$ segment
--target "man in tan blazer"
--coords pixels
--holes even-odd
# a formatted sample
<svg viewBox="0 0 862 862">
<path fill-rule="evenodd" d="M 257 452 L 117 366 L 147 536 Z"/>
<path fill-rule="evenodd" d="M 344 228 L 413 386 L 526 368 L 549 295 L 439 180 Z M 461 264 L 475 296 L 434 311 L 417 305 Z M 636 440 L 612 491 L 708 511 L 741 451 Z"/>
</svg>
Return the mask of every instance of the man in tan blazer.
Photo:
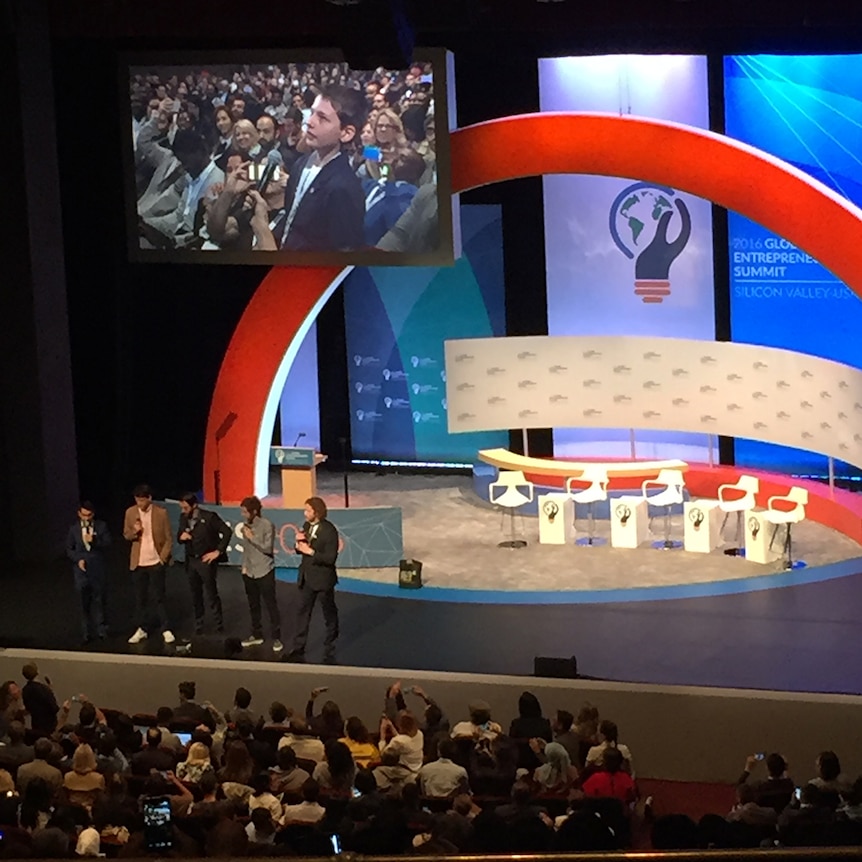
<svg viewBox="0 0 862 862">
<path fill-rule="evenodd" d="M 173 537 L 167 510 L 153 503 L 151 489 L 145 485 L 138 485 L 134 491 L 135 504 L 125 512 L 123 535 L 131 544 L 130 567 L 135 583 L 137 631 L 129 638 L 129 644 L 136 644 L 148 637 L 149 597 L 151 586 L 160 629 L 165 643 L 172 644 L 175 640 L 167 614 L 165 600 L 165 567 L 170 564 L 173 544 Z"/>
</svg>

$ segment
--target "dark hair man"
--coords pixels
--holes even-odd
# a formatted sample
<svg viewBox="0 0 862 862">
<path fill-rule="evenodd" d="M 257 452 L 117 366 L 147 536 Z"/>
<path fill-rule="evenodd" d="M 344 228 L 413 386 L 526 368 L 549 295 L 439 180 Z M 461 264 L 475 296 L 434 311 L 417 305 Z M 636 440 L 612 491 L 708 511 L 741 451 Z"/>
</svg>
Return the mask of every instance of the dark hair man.
<svg viewBox="0 0 862 862">
<path fill-rule="evenodd" d="M 184 493 L 180 500 L 181 512 L 177 537 L 185 548 L 185 564 L 192 596 L 195 616 L 195 634 L 202 634 L 204 625 L 204 590 L 206 591 L 209 607 L 215 619 L 216 632 L 224 633 L 223 611 L 216 581 L 219 557 L 226 551 L 231 535 L 230 530 L 216 513 L 201 509 L 194 493 Z"/>
<path fill-rule="evenodd" d="M 106 563 L 104 552 L 112 541 L 105 522 L 96 519 L 93 504 L 88 501 L 81 501 L 77 511 L 77 518 L 68 531 L 66 546 L 67 557 L 72 561 L 75 587 L 79 596 L 83 644 L 88 643 L 97 636 L 102 640 L 106 635 L 105 607 Z"/>
<path fill-rule="evenodd" d="M 305 522 L 296 539 L 296 552 L 301 555 L 297 587 L 299 594 L 299 607 L 297 612 L 296 633 L 291 652 L 286 658 L 291 661 L 304 661 L 309 626 L 315 602 L 320 598 L 326 629 L 324 644 L 324 663 L 335 663 L 335 645 L 339 632 L 338 610 L 335 601 L 335 586 L 338 579 L 335 565 L 339 549 L 338 533 L 334 525 L 326 519 L 328 512 L 325 502 L 318 496 L 307 498 L 304 510 Z"/>
<path fill-rule="evenodd" d="M 152 589 L 159 627 L 162 631 L 164 642 L 171 645 L 175 640 L 167 615 L 165 600 L 165 571 L 171 560 L 173 540 L 168 514 L 165 508 L 153 504 L 151 488 L 143 483 L 133 490 L 135 505 L 127 509 L 124 519 L 123 535 L 131 544 L 130 565 L 135 587 L 137 629 L 129 639 L 129 644 L 136 644 L 148 637 L 149 628 L 149 594 Z"/>
<path fill-rule="evenodd" d="M 245 521 L 241 528 L 242 542 L 242 561 L 241 570 L 251 618 L 252 634 L 241 643 L 243 647 L 259 646 L 264 643 L 261 613 L 261 597 L 266 605 L 273 639 L 273 651 L 282 651 L 280 615 L 277 603 L 274 558 L 274 527 L 271 521 L 261 515 L 261 501 L 255 496 L 249 496 L 242 500 L 240 509 Z"/>
<path fill-rule="evenodd" d="M 24 706 L 29 714 L 32 729 L 41 733 L 50 734 L 56 730 L 59 707 L 49 680 L 44 676 L 44 683 L 38 679 L 39 671 L 35 662 L 29 662 L 22 667 L 22 674 L 26 681 L 21 690 Z"/>
</svg>

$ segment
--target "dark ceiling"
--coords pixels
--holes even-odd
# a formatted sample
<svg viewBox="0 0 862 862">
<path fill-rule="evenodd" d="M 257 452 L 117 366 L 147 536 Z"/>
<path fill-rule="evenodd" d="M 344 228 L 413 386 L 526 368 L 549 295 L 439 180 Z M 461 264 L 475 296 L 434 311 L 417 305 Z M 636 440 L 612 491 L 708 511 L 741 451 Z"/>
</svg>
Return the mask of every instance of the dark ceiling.
<svg viewBox="0 0 862 862">
<path fill-rule="evenodd" d="M 841 49 L 858 49 L 862 27 L 862 3 L 857 0 L 785 0 L 779 3 L 768 0 L 623 0 L 542 2 L 523 0 L 405 0 L 418 44 L 442 43 L 450 38 L 460 43 L 468 34 L 474 45 L 484 38 L 564 45 L 621 38 L 624 46 L 637 42 L 718 42 L 755 38 L 779 48 L 782 41 L 812 40 Z M 250 4 L 217 0 L 50 0 L 53 36 L 144 39 L 155 37 L 187 42 L 207 40 L 248 40 L 297 45 L 306 40 L 338 42 L 340 38 L 371 37 L 388 24 L 390 0 L 365 0 L 355 7 L 339 7 L 323 0 L 287 0 Z"/>
</svg>

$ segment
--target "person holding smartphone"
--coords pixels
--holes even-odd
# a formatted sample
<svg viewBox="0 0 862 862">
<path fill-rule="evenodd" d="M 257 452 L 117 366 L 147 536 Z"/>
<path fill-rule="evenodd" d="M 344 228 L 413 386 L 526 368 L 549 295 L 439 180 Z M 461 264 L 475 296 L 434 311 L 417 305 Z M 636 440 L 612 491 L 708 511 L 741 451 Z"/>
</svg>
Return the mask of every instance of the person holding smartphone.
<svg viewBox="0 0 862 862">
<path fill-rule="evenodd" d="M 782 755 L 778 753 L 770 753 L 764 757 L 762 753 L 749 755 L 746 759 L 745 767 L 736 784 L 750 784 L 754 792 L 754 800 L 758 805 L 772 808 L 777 812 L 781 812 L 789 803 L 796 786 L 794 781 L 788 774 L 788 766 Z M 767 774 L 765 779 L 752 780 L 752 775 L 761 763 L 765 763 Z"/>
<path fill-rule="evenodd" d="M 335 527 L 327 518 L 328 510 L 324 501 L 317 496 L 306 499 L 304 510 L 305 521 L 296 538 L 296 551 L 301 557 L 297 586 L 299 601 L 296 623 L 296 631 L 291 652 L 286 658 L 291 661 L 304 662 L 309 626 L 315 603 L 320 599 L 326 630 L 324 645 L 324 663 L 335 664 L 335 644 L 339 634 L 339 619 L 335 596 L 335 588 L 338 578 L 335 564 L 339 550 L 339 537 Z"/>
</svg>

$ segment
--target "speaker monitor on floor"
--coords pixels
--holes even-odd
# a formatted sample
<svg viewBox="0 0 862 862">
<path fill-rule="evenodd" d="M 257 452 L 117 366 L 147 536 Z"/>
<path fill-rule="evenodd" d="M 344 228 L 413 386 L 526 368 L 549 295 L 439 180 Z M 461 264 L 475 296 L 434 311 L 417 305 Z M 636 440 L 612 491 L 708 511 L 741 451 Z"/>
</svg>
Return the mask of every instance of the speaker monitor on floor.
<svg viewBox="0 0 862 862">
<path fill-rule="evenodd" d="M 572 679 L 578 678 L 577 658 L 574 655 L 568 658 L 546 657 L 534 657 L 534 667 L 533 676 L 538 677 Z"/>
<path fill-rule="evenodd" d="M 398 584 L 400 588 L 407 589 L 418 589 L 422 587 L 422 562 L 414 559 L 401 559 L 399 565 L 399 579 Z"/>
</svg>

